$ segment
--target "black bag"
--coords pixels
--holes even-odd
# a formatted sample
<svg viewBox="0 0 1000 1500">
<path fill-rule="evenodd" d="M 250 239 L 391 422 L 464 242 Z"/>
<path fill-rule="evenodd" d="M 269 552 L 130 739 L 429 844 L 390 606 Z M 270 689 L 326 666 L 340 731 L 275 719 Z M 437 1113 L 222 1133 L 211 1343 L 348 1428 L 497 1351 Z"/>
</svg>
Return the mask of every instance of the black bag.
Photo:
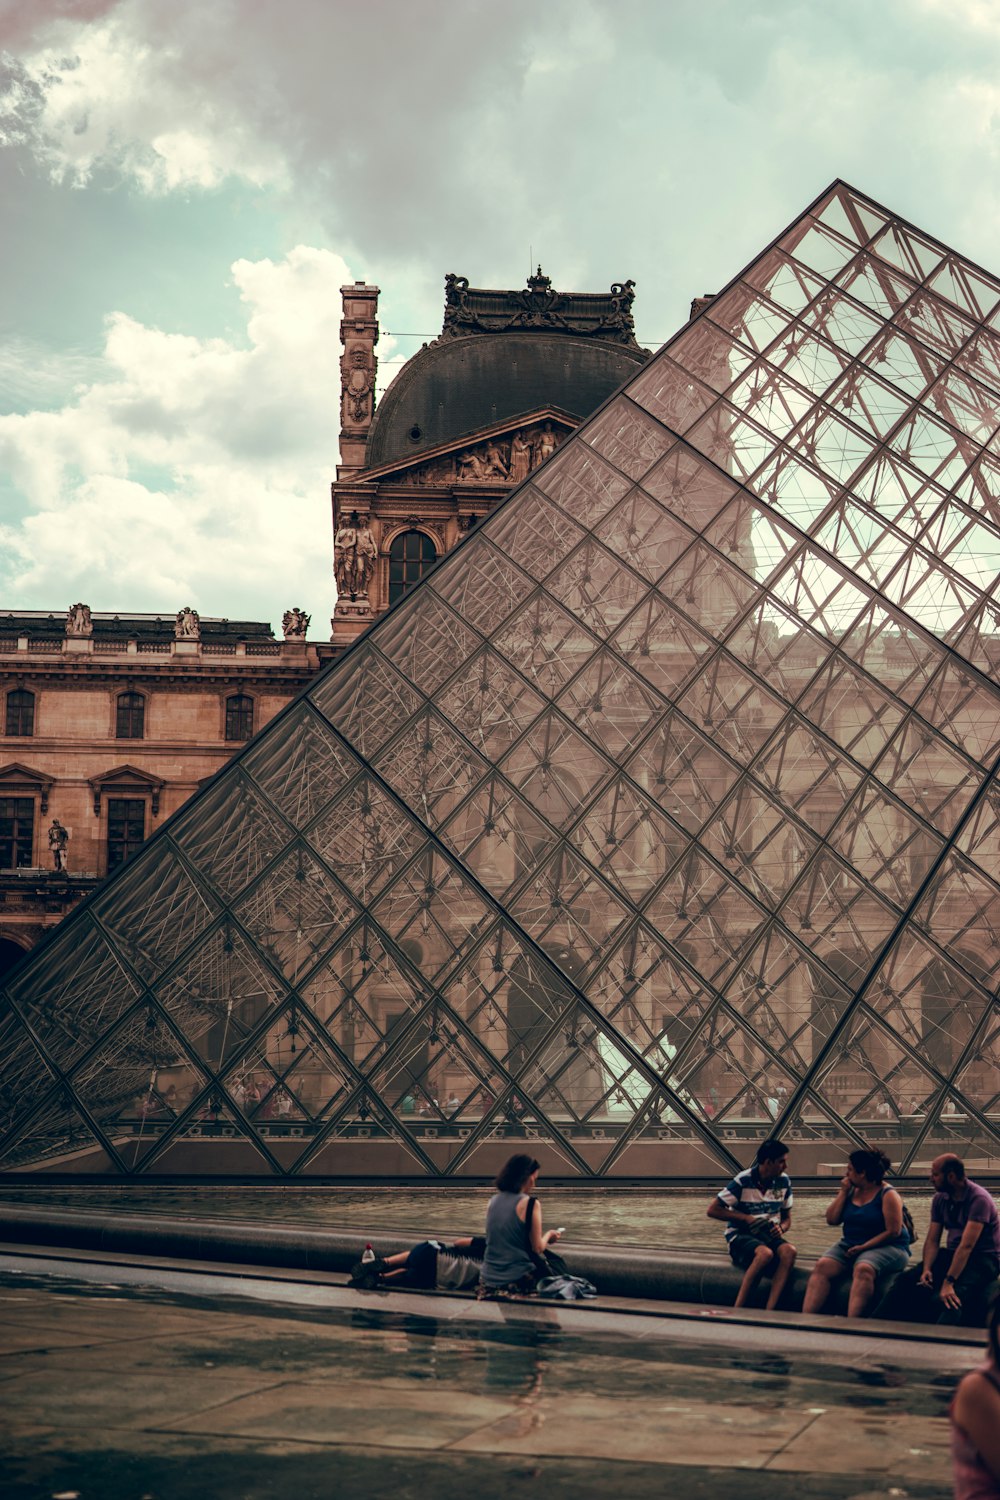
<svg viewBox="0 0 1000 1500">
<path fill-rule="evenodd" d="M 916 1231 L 914 1221 L 911 1212 L 904 1201 L 902 1207 L 903 1226 L 907 1233 L 911 1244 L 915 1244 L 916 1240 Z"/>
<path fill-rule="evenodd" d="M 570 1271 L 563 1257 L 551 1249 L 548 1249 L 541 1258 L 546 1267 L 546 1275 L 552 1277 L 571 1276 Z"/>
</svg>

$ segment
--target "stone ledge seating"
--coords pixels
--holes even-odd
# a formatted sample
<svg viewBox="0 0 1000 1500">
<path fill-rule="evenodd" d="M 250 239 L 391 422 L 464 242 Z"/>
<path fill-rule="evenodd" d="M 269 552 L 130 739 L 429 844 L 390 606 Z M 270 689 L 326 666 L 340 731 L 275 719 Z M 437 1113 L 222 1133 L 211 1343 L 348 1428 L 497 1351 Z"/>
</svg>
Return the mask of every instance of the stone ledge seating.
<svg viewBox="0 0 1000 1500">
<path fill-rule="evenodd" d="M 115 1212 L 103 1214 L 0 1205 L 0 1243 L 56 1246 L 92 1251 L 344 1273 L 355 1263 L 366 1240 L 376 1241 L 379 1255 L 387 1256 L 408 1248 L 418 1237 L 347 1227 L 336 1230 L 254 1224 L 236 1220 L 192 1220 Z M 714 1254 L 560 1243 L 559 1249 L 573 1274 L 585 1277 L 607 1296 L 732 1307 L 742 1277 L 723 1252 Z M 906 1282 L 913 1266 L 884 1283 L 872 1315 L 905 1320 L 909 1308 Z M 787 1312 L 800 1310 L 812 1260 L 797 1263 L 782 1306 Z M 831 1313 L 846 1313 L 847 1280 L 841 1280 L 829 1307 Z M 752 1306 L 763 1306 L 768 1282 L 760 1281 Z"/>
</svg>

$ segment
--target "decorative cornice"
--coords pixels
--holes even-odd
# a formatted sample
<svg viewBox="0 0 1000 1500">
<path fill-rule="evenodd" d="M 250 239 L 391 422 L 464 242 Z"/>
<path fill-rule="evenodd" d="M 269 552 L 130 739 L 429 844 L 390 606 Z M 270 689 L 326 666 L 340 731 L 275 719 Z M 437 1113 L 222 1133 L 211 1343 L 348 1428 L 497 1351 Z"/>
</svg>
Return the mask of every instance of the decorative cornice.
<svg viewBox="0 0 1000 1500">
<path fill-rule="evenodd" d="M 449 273 L 445 278 L 445 306 L 442 333 L 435 343 L 469 335 L 527 331 L 553 332 L 623 344 L 638 349 L 631 310 L 635 293 L 633 280 L 612 284 L 608 293 L 559 293 L 539 266 L 536 274 L 529 277 L 524 290 L 495 290 L 470 287 L 468 278 Z"/>
</svg>

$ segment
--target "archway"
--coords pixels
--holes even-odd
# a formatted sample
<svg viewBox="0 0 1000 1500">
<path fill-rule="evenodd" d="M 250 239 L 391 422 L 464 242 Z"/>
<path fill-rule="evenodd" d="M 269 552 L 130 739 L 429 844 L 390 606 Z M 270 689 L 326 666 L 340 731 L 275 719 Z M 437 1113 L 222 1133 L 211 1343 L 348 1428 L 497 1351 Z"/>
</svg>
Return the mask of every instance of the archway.
<svg viewBox="0 0 1000 1500">
<path fill-rule="evenodd" d="M 27 946 L 9 938 L 0 936 L 0 979 L 19 962 L 27 950 Z"/>
</svg>

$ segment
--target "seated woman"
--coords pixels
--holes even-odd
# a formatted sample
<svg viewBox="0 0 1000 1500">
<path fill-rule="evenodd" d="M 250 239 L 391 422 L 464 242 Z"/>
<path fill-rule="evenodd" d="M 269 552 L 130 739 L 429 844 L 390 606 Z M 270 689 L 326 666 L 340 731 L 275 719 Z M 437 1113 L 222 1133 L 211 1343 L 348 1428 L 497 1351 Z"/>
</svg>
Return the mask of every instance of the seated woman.
<svg viewBox="0 0 1000 1500">
<path fill-rule="evenodd" d="M 541 1206 L 534 1194 L 540 1164 L 528 1154 L 518 1153 L 509 1159 L 496 1178 L 496 1191 L 487 1208 L 484 1257 L 477 1295 L 481 1300 L 533 1294 L 540 1275 L 546 1274 L 541 1258 L 548 1246 L 560 1237 L 555 1229 L 543 1233 Z"/>
<path fill-rule="evenodd" d="M 881 1150 L 858 1150 L 850 1153 L 848 1169 L 837 1194 L 825 1213 L 830 1226 L 842 1225 L 842 1238 L 818 1260 L 806 1287 L 803 1305 L 804 1313 L 820 1312 L 828 1299 L 833 1281 L 852 1271 L 847 1317 L 863 1317 L 873 1299 L 877 1275 L 905 1268 L 910 1253 L 909 1236 L 903 1224 L 903 1205 L 899 1194 L 883 1182 L 891 1163 Z"/>
</svg>

